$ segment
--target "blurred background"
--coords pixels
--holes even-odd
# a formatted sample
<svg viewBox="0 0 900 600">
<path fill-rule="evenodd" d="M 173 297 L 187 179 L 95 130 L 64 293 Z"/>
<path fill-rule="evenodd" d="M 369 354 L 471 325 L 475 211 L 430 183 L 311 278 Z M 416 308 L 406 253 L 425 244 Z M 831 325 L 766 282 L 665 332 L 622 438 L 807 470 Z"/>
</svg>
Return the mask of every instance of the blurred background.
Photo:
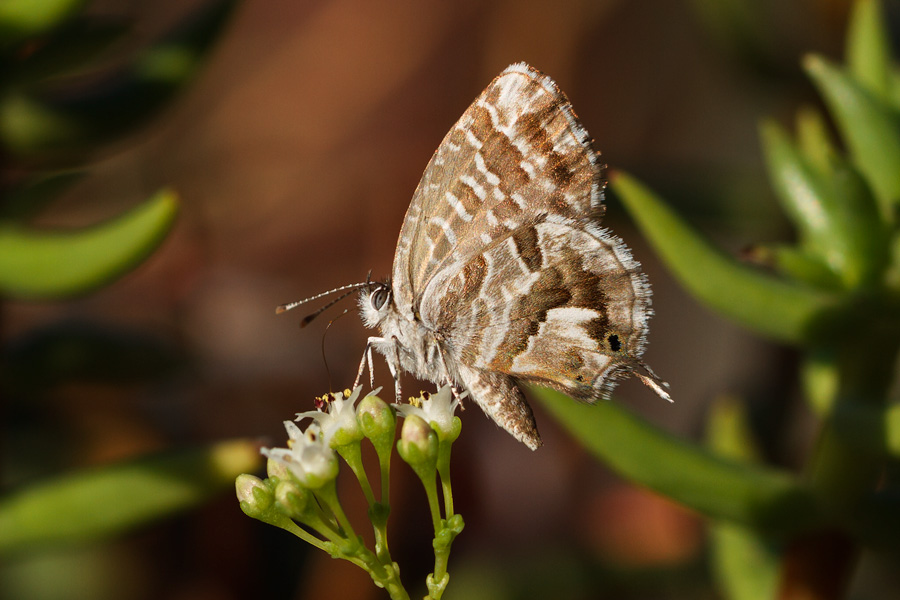
<svg viewBox="0 0 900 600">
<path fill-rule="evenodd" d="M 732 1 L 603 0 L 521 1 L 246 0 L 238 4 L 195 81 L 151 123 L 92 155 L 89 173 L 35 220 L 44 227 L 79 227 L 119 214 L 166 185 L 182 197 L 179 221 L 157 251 L 135 271 L 94 294 L 67 301 L 4 301 L 0 331 L 8 353 L 60 332 L 116 339 L 120 349 L 95 378 L 89 372 L 4 394 L 1 480 L 6 489 L 66 471 L 165 449 L 248 435 L 283 444 L 282 420 L 312 407 L 314 395 L 351 386 L 366 336 L 351 299 L 300 331 L 301 310 L 275 317 L 274 306 L 345 284 L 389 275 L 399 228 L 417 181 L 438 143 L 476 95 L 508 64 L 524 60 L 556 79 L 611 168 L 629 171 L 659 191 L 684 215 L 730 253 L 791 235 L 764 177 L 756 124 L 769 115 L 788 125 L 799 105 L 818 102 L 798 63 L 806 51 L 840 57 L 849 2 L 844 0 Z M 588 457 L 536 407 L 545 446 L 534 454 L 488 421 L 477 409 L 463 412 L 464 433 L 453 449 L 456 504 L 468 525 L 453 547 L 447 598 L 717 598 L 708 574 L 702 521 L 666 500 L 634 487 Z M 0 564 L 0 596 L 11 598 L 229 599 L 244 598 L 384 598 L 361 569 L 307 548 L 288 534 L 244 517 L 230 491 L 208 505 L 105 544 L 34 555 Z M 792 352 L 752 336 L 695 304 L 660 266 L 612 195 L 604 222 L 632 248 L 653 285 L 655 311 L 646 359 L 670 383 L 676 403 L 670 407 L 634 380 L 620 385 L 614 399 L 681 437 L 699 437 L 707 403 L 726 393 L 747 400 L 771 462 L 797 465 L 807 448 Z M 391 528 L 393 552 L 411 589 L 430 571 L 431 532 L 423 491 L 398 462 Z M 113 53 L 112 64 L 164 33 L 205 2 L 98 1 L 87 4 L 89 14 L 133 20 L 134 27 Z M 863 567 L 853 585 L 858 597 L 876 597 L 894 583 L 877 564 Z M 364 499 L 347 485 L 355 519 L 365 519 Z M 888 21 L 897 25 L 899 3 L 887 2 Z M 383 363 L 375 362 L 379 383 L 390 384 Z M 324 330 L 347 307 L 351 314 Z"/>
</svg>

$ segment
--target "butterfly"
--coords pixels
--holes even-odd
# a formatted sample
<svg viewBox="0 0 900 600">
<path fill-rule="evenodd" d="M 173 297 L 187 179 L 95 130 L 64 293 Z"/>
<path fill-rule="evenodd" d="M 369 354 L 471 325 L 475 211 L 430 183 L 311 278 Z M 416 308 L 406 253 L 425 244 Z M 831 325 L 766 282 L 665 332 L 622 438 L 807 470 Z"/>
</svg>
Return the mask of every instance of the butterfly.
<svg viewBox="0 0 900 600">
<path fill-rule="evenodd" d="M 642 361 L 650 313 L 650 286 L 624 242 L 599 225 L 603 210 L 603 165 L 565 95 L 551 78 L 523 62 L 509 66 L 484 89 L 444 138 L 425 169 L 402 224 L 389 282 L 361 284 L 359 303 L 363 324 L 382 333 L 369 339 L 359 367 L 357 383 L 367 363 L 372 379 L 372 349 L 383 355 L 394 380 L 399 402 L 401 371 L 439 385 L 450 384 L 458 395 L 465 394 L 502 428 L 534 450 L 542 444 L 533 415 L 519 384 L 526 382 L 554 388 L 580 401 L 594 402 L 607 398 L 620 377 L 632 372 L 664 399 L 671 401 L 664 382 Z"/>
</svg>

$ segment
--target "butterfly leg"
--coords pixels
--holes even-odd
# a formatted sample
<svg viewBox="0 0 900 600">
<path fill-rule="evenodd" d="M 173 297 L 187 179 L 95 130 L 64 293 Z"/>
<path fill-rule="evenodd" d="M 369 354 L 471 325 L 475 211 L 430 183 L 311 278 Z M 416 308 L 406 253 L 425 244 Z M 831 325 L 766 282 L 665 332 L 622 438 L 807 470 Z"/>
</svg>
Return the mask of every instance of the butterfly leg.
<svg viewBox="0 0 900 600">
<path fill-rule="evenodd" d="M 361 358 L 356 378 L 355 379 L 353 387 L 357 388 L 367 365 L 368 367 L 370 383 L 370 388 L 374 390 L 374 376 L 372 352 L 373 343 L 383 341 L 383 338 L 369 337 L 366 347 Z"/>
<path fill-rule="evenodd" d="M 436 344 L 435 346 L 443 371 L 443 375 L 440 382 L 440 386 L 449 385 L 454 398 L 459 404 L 460 410 L 466 410 L 462 401 L 466 390 L 450 377 L 450 372 L 445 359 L 443 351 L 440 344 Z"/>
<path fill-rule="evenodd" d="M 397 402 L 400 403 L 402 398 L 402 393 L 398 369 L 400 364 L 399 344 L 398 339 L 394 337 L 390 340 L 380 337 L 369 337 L 366 348 L 361 359 L 354 385 L 354 389 L 359 383 L 368 364 L 368 368 L 370 381 L 370 387 L 374 389 L 374 374 L 372 352 L 373 348 L 376 349 L 385 356 L 386 362 L 390 373 L 395 382 L 395 397 Z"/>
<path fill-rule="evenodd" d="M 398 337 L 394 336 L 391 343 L 393 354 L 392 360 L 386 360 L 387 365 L 395 383 L 395 403 L 402 404 L 402 394 L 399 374 L 397 370 L 400 364 L 399 343 Z"/>
</svg>

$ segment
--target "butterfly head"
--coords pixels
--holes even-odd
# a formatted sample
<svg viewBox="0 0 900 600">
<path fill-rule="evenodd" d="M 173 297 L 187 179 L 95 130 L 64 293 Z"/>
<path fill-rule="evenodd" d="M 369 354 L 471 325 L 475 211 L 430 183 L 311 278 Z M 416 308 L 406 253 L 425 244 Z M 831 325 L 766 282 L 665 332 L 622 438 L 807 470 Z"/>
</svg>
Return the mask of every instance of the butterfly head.
<svg viewBox="0 0 900 600">
<path fill-rule="evenodd" d="M 390 283 L 384 282 L 373 283 L 361 289 L 359 298 L 359 302 L 362 318 L 366 326 L 370 328 L 378 327 L 385 319 L 390 314 L 396 312 L 394 306 L 392 289 Z"/>
</svg>

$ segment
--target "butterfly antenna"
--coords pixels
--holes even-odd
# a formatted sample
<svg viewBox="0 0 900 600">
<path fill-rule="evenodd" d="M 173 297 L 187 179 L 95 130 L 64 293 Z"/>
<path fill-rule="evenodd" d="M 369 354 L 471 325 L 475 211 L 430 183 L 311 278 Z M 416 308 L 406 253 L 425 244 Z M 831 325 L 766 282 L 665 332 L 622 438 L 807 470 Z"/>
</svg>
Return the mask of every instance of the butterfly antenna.
<svg viewBox="0 0 900 600">
<path fill-rule="evenodd" d="M 347 291 L 310 314 L 303 318 L 300 323 L 300 328 L 303 328 L 323 312 L 335 304 L 339 302 L 356 291 L 356 289 L 352 289 Z M 333 321 L 333 319 L 329 324 L 329 326 Z M 362 287 L 361 285 L 356 287 Z"/>
<path fill-rule="evenodd" d="M 276 314 L 281 314 L 296 307 L 318 299 L 334 293 L 346 290 L 353 290 L 370 285 L 370 281 L 364 282 L 346 285 L 327 291 L 305 299 L 280 305 L 276 307 Z M 350 294 L 346 294 L 340 297 L 345 297 Z M 330 306 L 334 303 L 327 305 Z"/>
<path fill-rule="evenodd" d="M 662 398 L 671 403 L 675 403 L 668 390 L 669 384 L 659 377 L 647 364 L 639 360 L 635 364 L 645 372 L 634 371 L 634 374 L 646 385 Z"/>
<path fill-rule="evenodd" d="M 328 382 L 329 393 L 333 392 L 331 375 L 326 356 L 325 347 L 325 341 L 328 330 L 335 321 L 348 313 L 349 309 L 345 309 L 342 313 L 329 321 L 322 335 L 321 350 L 323 361 L 326 371 Z"/>
</svg>

